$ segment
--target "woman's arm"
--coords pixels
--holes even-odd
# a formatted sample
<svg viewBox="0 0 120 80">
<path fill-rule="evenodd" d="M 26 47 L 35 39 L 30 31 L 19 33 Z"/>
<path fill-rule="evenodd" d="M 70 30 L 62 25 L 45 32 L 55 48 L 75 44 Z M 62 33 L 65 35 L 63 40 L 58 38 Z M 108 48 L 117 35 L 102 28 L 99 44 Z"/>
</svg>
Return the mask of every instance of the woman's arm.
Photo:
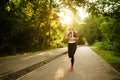
<svg viewBox="0 0 120 80">
<path fill-rule="evenodd" d="M 69 31 L 68 30 L 65 36 L 65 39 L 68 40 L 70 39 L 69 35 Z"/>
<path fill-rule="evenodd" d="M 78 39 L 78 35 L 77 31 L 75 32 L 76 36 L 74 38 L 75 41 L 79 40 Z"/>
</svg>

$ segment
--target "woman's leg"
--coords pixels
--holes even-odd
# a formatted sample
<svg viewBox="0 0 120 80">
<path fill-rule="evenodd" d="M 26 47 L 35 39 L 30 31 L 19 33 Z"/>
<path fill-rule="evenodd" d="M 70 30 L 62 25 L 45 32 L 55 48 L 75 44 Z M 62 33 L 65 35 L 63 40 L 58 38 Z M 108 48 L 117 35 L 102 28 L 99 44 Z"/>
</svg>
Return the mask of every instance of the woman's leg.
<svg viewBox="0 0 120 80">
<path fill-rule="evenodd" d="M 70 70 L 73 71 L 74 69 L 73 65 L 74 67 L 74 55 L 76 51 L 77 46 L 76 43 L 74 43 L 70 46 L 72 47 L 71 50 L 71 54 L 72 54 L 70 58 L 71 58 L 71 66 Z"/>
<path fill-rule="evenodd" d="M 71 59 L 71 65 L 73 68 L 74 62 L 74 55 Z"/>
<path fill-rule="evenodd" d="M 74 55 L 76 51 L 76 47 L 77 47 L 75 42 L 72 46 L 73 46 L 72 50 L 73 48 L 72 54 L 73 54 L 71 58 L 71 66 L 75 65 L 74 64 Z"/>
</svg>

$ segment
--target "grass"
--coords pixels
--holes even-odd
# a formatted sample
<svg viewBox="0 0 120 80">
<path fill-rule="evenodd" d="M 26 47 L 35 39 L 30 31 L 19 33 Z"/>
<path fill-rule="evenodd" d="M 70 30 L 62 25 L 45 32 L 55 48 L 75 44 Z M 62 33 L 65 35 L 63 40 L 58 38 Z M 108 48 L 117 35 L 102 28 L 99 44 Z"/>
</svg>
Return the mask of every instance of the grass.
<svg viewBox="0 0 120 80">
<path fill-rule="evenodd" d="M 100 56 L 114 68 L 119 72 L 120 72 L 120 56 L 114 55 L 115 53 L 111 51 L 108 51 L 97 48 L 97 46 L 91 46 L 91 50 L 92 49 Z"/>
</svg>

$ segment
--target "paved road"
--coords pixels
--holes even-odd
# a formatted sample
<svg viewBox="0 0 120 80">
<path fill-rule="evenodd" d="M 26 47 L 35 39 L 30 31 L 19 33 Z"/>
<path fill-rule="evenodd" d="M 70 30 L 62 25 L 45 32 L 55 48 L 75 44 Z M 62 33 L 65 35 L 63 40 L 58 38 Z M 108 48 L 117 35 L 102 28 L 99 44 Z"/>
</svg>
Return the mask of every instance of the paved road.
<svg viewBox="0 0 120 80">
<path fill-rule="evenodd" d="M 9 57 L 4 58 L 0 58 L 0 77 L 8 74 L 13 73 L 20 70 L 30 66 L 34 64 L 36 64 L 45 60 L 51 57 L 59 55 L 65 52 L 67 52 L 67 48 L 60 48 L 56 49 L 46 51 L 38 52 L 37 52 L 33 54 L 21 55 Z"/>
<path fill-rule="evenodd" d="M 75 70 L 73 72 L 69 71 L 70 63 L 70 61 L 68 57 L 67 58 L 67 54 L 60 57 L 45 65 L 27 74 L 23 76 L 16 80 L 120 80 L 120 76 L 113 68 L 97 55 L 88 47 L 86 46 L 81 46 L 83 47 L 79 47 L 76 52 L 75 57 Z"/>
</svg>

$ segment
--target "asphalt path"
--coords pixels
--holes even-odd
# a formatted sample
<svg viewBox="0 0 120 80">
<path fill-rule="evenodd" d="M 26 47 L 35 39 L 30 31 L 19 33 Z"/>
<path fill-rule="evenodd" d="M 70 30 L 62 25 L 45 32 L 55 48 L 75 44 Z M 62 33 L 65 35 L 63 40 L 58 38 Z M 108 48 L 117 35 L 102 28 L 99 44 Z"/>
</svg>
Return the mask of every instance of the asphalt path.
<svg viewBox="0 0 120 80">
<path fill-rule="evenodd" d="M 12 56 L 4 57 L 0 58 L 0 77 L 3 76 L 5 76 L 15 72 L 19 71 L 35 64 L 39 64 L 37 63 L 42 62 L 50 58 L 61 54 L 66 52 L 67 50 L 67 48 L 60 48 L 56 49 L 45 51 L 36 52 L 31 54 L 26 54 L 22 55 Z"/>
<path fill-rule="evenodd" d="M 75 69 L 76 70 L 72 71 L 69 70 L 70 66 L 70 59 L 69 59 L 67 54 L 64 55 L 58 58 L 43 66 L 17 79 L 18 80 L 120 80 L 120 76 L 118 72 L 114 69 L 106 62 L 100 57 L 92 50 L 87 46 L 82 46 L 78 48 L 77 49 L 77 50 L 75 54 L 75 63 L 74 65 Z"/>
</svg>

